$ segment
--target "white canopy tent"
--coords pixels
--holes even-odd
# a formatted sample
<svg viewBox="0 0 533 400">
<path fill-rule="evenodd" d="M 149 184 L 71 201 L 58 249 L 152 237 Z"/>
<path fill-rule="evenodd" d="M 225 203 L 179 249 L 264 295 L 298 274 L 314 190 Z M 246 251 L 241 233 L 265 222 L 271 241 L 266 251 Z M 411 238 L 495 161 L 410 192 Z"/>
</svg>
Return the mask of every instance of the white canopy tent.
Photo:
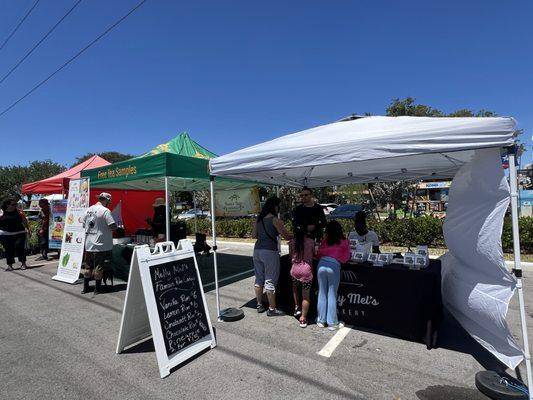
<svg viewBox="0 0 533 400">
<path fill-rule="evenodd" d="M 377 117 L 360 117 L 317 127 L 281 137 L 210 160 L 211 175 L 266 182 L 277 185 L 320 187 L 342 184 L 423 179 L 453 178 L 444 233 L 449 252 L 442 259 L 442 291 L 444 303 L 466 330 L 482 345 L 510 368 L 515 368 L 525 357 L 529 387 L 533 387 L 522 289 L 516 199 L 517 194 L 514 146 L 516 131 L 515 121 L 511 118 L 465 118 Z M 504 215 L 510 200 L 512 205 L 515 262 L 514 277 L 506 270 L 501 243 L 501 233 Z M 524 350 L 515 343 L 505 320 L 508 305 L 516 287 L 519 295 Z M 509 150 L 511 183 L 510 190 L 501 165 L 500 153 L 503 147 Z"/>
</svg>

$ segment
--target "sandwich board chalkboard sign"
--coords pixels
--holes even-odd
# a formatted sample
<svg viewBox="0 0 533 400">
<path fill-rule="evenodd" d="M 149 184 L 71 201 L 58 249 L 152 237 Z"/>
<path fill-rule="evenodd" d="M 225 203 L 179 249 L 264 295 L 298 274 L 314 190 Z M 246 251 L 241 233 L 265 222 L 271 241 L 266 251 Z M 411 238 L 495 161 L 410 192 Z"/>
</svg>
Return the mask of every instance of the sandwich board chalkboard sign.
<svg viewBox="0 0 533 400">
<path fill-rule="evenodd" d="M 158 243 L 152 253 L 147 245 L 135 247 L 131 263 L 127 290 L 116 352 L 120 353 L 131 346 L 147 339 L 152 336 L 158 362 L 161 378 L 168 376 L 171 369 L 205 349 L 215 347 L 216 343 L 193 247 L 189 240 L 181 240 L 177 250 L 172 242 Z"/>
</svg>

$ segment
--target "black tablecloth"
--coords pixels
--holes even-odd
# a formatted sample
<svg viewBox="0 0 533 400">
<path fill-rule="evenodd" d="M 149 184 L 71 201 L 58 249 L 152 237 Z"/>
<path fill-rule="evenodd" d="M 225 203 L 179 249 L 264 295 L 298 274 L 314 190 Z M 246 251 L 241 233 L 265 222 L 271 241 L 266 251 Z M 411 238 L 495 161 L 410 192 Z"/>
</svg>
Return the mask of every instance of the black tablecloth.
<svg viewBox="0 0 533 400">
<path fill-rule="evenodd" d="M 355 327 L 363 327 L 387 333 L 411 340 L 425 342 L 430 348 L 433 344 L 431 338 L 438 329 L 442 318 L 441 277 L 441 266 L 439 260 L 432 260 L 427 268 L 420 270 L 411 270 L 402 265 L 394 265 L 378 267 L 370 264 L 342 264 L 340 282 L 337 301 L 339 320 Z M 280 277 L 277 289 L 277 306 L 291 315 L 294 310 L 290 272 L 291 265 L 290 256 L 281 256 L 281 266 Z M 315 263 L 313 286 L 311 292 L 311 304 L 308 318 L 311 322 L 316 316 L 317 295 L 318 287 L 316 279 L 316 265 Z"/>
</svg>

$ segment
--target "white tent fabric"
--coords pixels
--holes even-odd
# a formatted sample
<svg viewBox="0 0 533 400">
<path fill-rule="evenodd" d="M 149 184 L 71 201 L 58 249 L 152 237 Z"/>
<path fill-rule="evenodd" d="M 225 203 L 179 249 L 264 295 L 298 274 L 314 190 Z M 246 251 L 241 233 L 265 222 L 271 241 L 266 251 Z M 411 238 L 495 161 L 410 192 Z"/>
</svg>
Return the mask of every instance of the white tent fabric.
<svg viewBox="0 0 533 400">
<path fill-rule="evenodd" d="M 523 357 L 523 353 L 513 340 L 505 321 L 509 301 L 515 290 L 515 279 L 505 269 L 500 238 L 505 210 L 509 202 L 509 188 L 503 174 L 499 152 L 502 147 L 513 145 L 516 128 L 513 118 L 437 118 L 415 117 L 366 117 L 322 126 L 285 136 L 210 160 L 211 173 L 215 175 L 266 182 L 282 185 L 318 187 L 353 183 L 456 177 L 452 183 L 445 232 L 446 243 L 450 251 L 443 259 L 443 295 L 445 303 L 463 326 L 474 338 L 509 367 L 514 368 Z"/>
<path fill-rule="evenodd" d="M 449 194 L 448 210 L 444 227 L 444 237 L 449 250 L 442 258 L 442 291 L 444 304 L 472 337 L 510 368 L 514 368 L 523 360 L 523 352 L 510 333 L 505 319 L 509 303 L 515 291 L 516 279 L 506 270 L 501 241 L 503 219 L 509 203 L 509 187 L 502 168 L 499 149 L 476 150 L 473 160 L 461 168 L 453 180 Z"/>
<path fill-rule="evenodd" d="M 119 201 L 119 202 L 112 211 L 111 214 L 115 222 L 118 227 L 124 227 L 122 216 L 122 200 Z"/>
<path fill-rule="evenodd" d="M 312 187 L 359 182 L 390 181 L 431 178 L 452 178 L 461 167 L 472 158 L 474 149 L 512 146 L 515 129 L 515 120 L 505 117 L 479 118 L 383 117 L 375 116 L 328 124 L 288 135 L 210 160 L 211 174 L 253 180 L 281 185 L 299 186 L 306 185 Z"/>
</svg>

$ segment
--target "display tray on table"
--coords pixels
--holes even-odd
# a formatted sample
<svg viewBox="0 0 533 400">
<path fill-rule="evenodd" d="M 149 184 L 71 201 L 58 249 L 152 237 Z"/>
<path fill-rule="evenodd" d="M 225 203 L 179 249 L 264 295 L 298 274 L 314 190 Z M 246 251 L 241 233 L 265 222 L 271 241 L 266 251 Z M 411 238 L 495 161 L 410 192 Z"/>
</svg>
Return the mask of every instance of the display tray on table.
<svg viewBox="0 0 533 400">
<path fill-rule="evenodd" d="M 342 265 L 337 301 L 338 318 L 347 325 L 375 330 L 407 339 L 426 343 L 428 348 L 435 347 L 438 329 L 442 318 L 441 277 L 441 265 L 439 260 L 430 260 L 429 267 L 415 271 L 403 265 L 374 266 L 368 263 L 357 264 L 347 263 Z M 291 261 L 289 255 L 281 256 L 281 268 L 277 291 L 277 306 L 286 312 L 292 314 L 294 310 L 294 302 L 292 292 L 292 280 L 290 275 Z M 313 282 L 311 293 L 311 301 L 308 321 L 314 321 L 316 314 L 318 286 L 316 276 L 317 261 L 314 261 Z"/>
</svg>

